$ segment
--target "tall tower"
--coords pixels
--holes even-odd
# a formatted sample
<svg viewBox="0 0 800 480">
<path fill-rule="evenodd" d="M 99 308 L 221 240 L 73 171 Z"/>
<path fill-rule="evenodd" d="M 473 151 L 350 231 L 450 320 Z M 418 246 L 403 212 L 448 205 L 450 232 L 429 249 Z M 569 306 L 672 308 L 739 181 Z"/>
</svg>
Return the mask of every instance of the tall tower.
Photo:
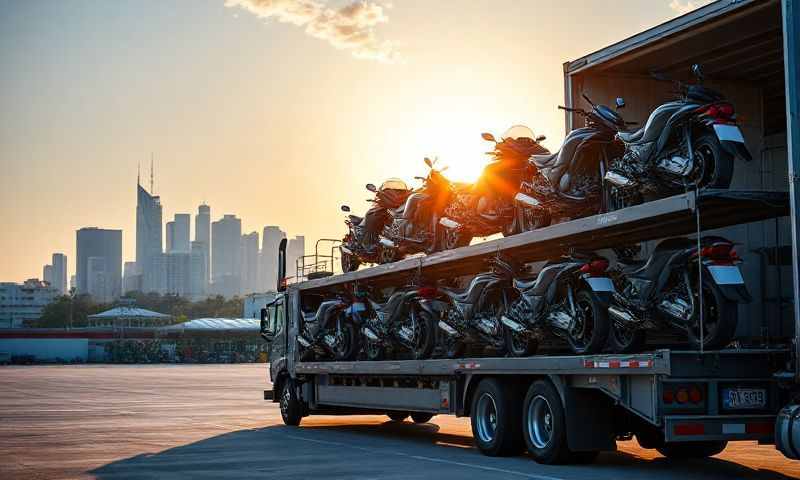
<svg viewBox="0 0 800 480">
<path fill-rule="evenodd" d="M 227 214 L 221 219 L 212 223 L 212 240 L 213 244 L 212 261 L 212 286 L 215 293 L 228 297 L 232 297 L 239 294 L 241 290 L 241 220 L 234 215 Z"/>
<path fill-rule="evenodd" d="M 259 283 L 259 291 L 275 291 L 277 284 L 278 247 L 282 239 L 286 238 L 286 233 L 281 230 L 278 226 L 267 226 L 263 228 L 262 242 L 262 246 L 260 254 Z"/>
<path fill-rule="evenodd" d="M 151 195 L 140 183 L 140 179 L 137 174 L 137 205 L 136 228 L 136 263 L 138 273 L 142 275 L 143 285 L 143 291 L 156 291 L 162 280 L 158 277 L 160 270 L 156 265 L 162 253 L 162 207 L 159 196 Z M 151 185 L 152 183 L 152 163 L 151 165 Z"/>
<path fill-rule="evenodd" d="M 206 272 L 206 282 L 208 282 L 211 268 L 210 256 L 211 242 L 210 217 L 211 216 L 210 207 L 204 203 L 199 206 L 197 215 L 195 217 L 195 242 L 198 242 L 196 248 L 202 250 L 205 258 Z"/>
</svg>

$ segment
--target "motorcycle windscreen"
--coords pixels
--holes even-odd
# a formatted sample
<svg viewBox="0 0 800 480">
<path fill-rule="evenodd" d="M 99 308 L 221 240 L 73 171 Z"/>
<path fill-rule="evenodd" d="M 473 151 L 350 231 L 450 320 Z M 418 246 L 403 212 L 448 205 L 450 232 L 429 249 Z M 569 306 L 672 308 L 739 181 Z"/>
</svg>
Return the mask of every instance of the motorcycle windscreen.
<svg viewBox="0 0 800 480">
<path fill-rule="evenodd" d="M 716 284 L 721 285 L 742 285 L 745 283 L 740 270 L 737 266 L 729 265 L 712 265 L 707 267 L 708 270 Z"/>
<path fill-rule="evenodd" d="M 585 280 L 590 287 L 594 292 L 614 292 L 615 290 L 613 283 L 611 279 L 607 277 L 589 277 L 585 279 Z"/>
</svg>

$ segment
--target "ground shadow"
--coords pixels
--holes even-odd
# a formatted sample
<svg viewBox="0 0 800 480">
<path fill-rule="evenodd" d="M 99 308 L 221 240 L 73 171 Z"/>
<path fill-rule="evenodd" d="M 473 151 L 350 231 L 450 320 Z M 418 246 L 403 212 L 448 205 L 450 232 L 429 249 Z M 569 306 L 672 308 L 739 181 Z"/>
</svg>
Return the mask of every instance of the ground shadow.
<svg viewBox="0 0 800 480">
<path fill-rule="evenodd" d="M 352 423 L 356 419 L 348 419 L 351 423 L 342 425 L 311 425 L 299 428 L 276 426 L 235 431 L 152 454 L 143 454 L 113 462 L 89 472 L 101 479 L 131 478 L 142 479 L 159 478 L 258 478 L 311 479 L 354 478 L 463 480 L 469 478 L 595 479 L 642 478 L 728 479 L 733 478 L 781 480 L 793 478 L 771 470 L 758 470 L 717 458 L 679 462 L 662 459 L 647 460 L 623 452 L 603 453 L 593 465 L 543 466 L 525 457 L 499 458 L 485 457 L 472 447 L 472 437 L 439 432 L 438 425 L 387 422 L 383 424 L 367 423 Z"/>
</svg>

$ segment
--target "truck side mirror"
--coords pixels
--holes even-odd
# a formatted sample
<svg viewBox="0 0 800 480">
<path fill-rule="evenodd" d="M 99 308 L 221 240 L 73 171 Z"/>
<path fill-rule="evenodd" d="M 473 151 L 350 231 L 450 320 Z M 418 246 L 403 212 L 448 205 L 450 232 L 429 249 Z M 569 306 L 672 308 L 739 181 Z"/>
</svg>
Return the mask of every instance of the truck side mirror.
<svg viewBox="0 0 800 480">
<path fill-rule="evenodd" d="M 375 191 L 376 193 L 378 189 L 377 188 L 374 184 L 369 183 L 366 185 L 366 189 L 374 193 Z"/>
<path fill-rule="evenodd" d="M 621 97 L 617 97 L 615 101 L 616 107 L 617 110 L 625 108 L 626 105 L 624 99 Z"/>
<path fill-rule="evenodd" d="M 494 136 L 490 133 L 482 133 L 481 136 L 484 140 L 497 143 L 496 142 L 496 140 Z"/>
<path fill-rule="evenodd" d="M 261 335 L 267 342 L 271 342 L 274 338 L 274 334 L 269 323 L 270 318 L 269 313 L 267 308 L 262 308 L 260 311 L 260 329 Z"/>
<path fill-rule="evenodd" d="M 341 211 L 345 212 L 349 212 L 351 211 L 350 207 L 346 205 L 342 205 L 341 207 Z"/>
</svg>

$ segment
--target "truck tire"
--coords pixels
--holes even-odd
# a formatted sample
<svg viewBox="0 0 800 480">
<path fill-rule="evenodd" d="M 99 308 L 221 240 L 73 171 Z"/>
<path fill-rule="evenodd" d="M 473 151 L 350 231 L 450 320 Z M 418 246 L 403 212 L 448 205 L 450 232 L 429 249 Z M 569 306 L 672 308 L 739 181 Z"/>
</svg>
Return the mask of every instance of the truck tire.
<svg viewBox="0 0 800 480">
<path fill-rule="evenodd" d="M 726 448 L 728 441 L 695 441 L 693 442 L 670 442 L 656 448 L 657 451 L 669 459 L 693 459 L 710 457 L 720 453 Z"/>
<path fill-rule="evenodd" d="M 389 417 L 391 421 L 396 422 L 402 422 L 409 416 L 409 412 L 393 411 L 389 412 L 387 412 L 387 416 Z"/>
<path fill-rule="evenodd" d="M 523 427 L 524 439 L 529 453 L 538 463 L 549 464 L 565 463 L 570 458 L 570 452 L 567 445 L 567 438 L 565 416 L 560 396 L 550 382 L 543 380 L 538 380 L 531 385 L 525 397 L 523 404 Z"/>
<path fill-rule="evenodd" d="M 483 454 L 490 456 L 507 456 L 519 454 L 524 448 L 521 429 L 521 395 L 513 386 L 501 382 L 493 378 L 486 378 L 479 383 L 473 396 L 471 412 L 471 426 L 476 445 Z"/>
<path fill-rule="evenodd" d="M 411 417 L 412 421 L 417 424 L 427 423 L 432 419 L 434 415 L 430 413 L 422 412 L 412 412 Z"/>
<path fill-rule="evenodd" d="M 285 425 L 290 426 L 297 426 L 300 424 L 302 417 L 303 407 L 297 396 L 294 381 L 289 378 L 284 382 L 279 403 L 282 419 Z"/>
</svg>

